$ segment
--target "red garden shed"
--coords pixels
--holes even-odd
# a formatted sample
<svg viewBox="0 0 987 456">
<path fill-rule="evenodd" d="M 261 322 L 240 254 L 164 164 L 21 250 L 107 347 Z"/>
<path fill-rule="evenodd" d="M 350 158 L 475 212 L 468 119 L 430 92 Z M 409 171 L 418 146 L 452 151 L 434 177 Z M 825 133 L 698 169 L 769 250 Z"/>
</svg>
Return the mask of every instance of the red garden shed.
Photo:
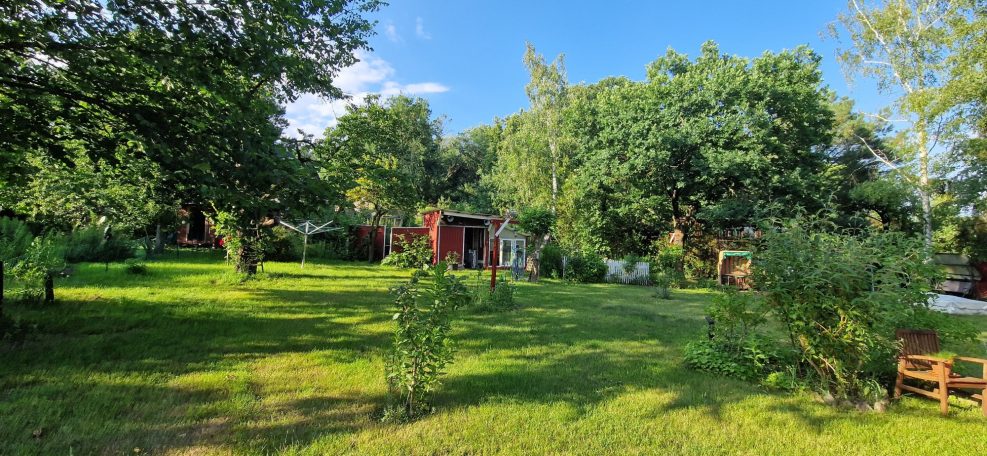
<svg viewBox="0 0 987 456">
<path fill-rule="evenodd" d="M 525 264 L 527 239 L 514 228 L 516 222 L 512 220 L 501 233 L 498 246 L 494 246 L 493 234 L 504 222 L 504 217 L 494 215 L 435 209 L 422 213 L 423 227 L 381 227 L 377 237 L 378 241 L 377 250 L 386 256 L 395 248 L 400 248 L 395 242 L 399 236 L 428 236 L 433 253 L 433 263 L 443 260 L 452 252 L 458 259 L 458 264 L 467 268 L 484 268 L 492 266 L 492 248 L 498 248 L 497 261 L 499 266 L 509 266 L 513 263 L 515 256 L 520 256 L 521 264 Z M 361 225 L 356 233 L 361 239 L 368 239 L 372 227 Z"/>
</svg>

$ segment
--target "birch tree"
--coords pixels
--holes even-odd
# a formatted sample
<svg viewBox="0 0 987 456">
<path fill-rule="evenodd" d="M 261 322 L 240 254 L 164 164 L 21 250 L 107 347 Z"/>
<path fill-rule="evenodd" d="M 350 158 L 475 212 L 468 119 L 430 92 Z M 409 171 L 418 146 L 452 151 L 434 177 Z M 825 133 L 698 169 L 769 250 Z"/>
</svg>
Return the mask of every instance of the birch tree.
<svg viewBox="0 0 987 456">
<path fill-rule="evenodd" d="M 566 104 L 568 87 L 564 58 L 564 54 L 559 54 L 551 63 L 547 63 L 543 55 L 537 54 L 534 45 L 528 42 L 524 58 L 524 63 L 530 74 L 530 80 L 526 87 L 526 92 L 531 104 L 531 111 L 537 118 L 548 146 L 548 160 L 551 185 L 551 209 L 554 215 L 556 210 L 561 177 L 565 164 L 565 159 L 561 144 L 562 140 L 561 122 L 562 112 Z"/>
<path fill-rule="evenodd" d="M 943 89 L 952 71 L 950 49 L 954 39 L 953 29 L 967 21 L 974 0 L 850 0 L 847 11 L 839 15 L 838 20 L 844 30 L 840 31 L 835 24 L 831 29 L 833 36 L 849 38 L 850 47 L 839 50 L 838 57 L 848 77 L 874 78 L 883 92 L 893 97 L 892 104 L 882 113 L 872 115 L 897 124 L 906 139 L 904 146 L 907 152 L 901 159 L 894 159 L 875 145 L 864 142 L 871 154 L 889 168 L 900 173 L 915 186 L 920 200 L 925 248 L 931 252 L 933 235 L 930 177 L 932 155 L 957 129 L 955 110 Z"/>
</svg>

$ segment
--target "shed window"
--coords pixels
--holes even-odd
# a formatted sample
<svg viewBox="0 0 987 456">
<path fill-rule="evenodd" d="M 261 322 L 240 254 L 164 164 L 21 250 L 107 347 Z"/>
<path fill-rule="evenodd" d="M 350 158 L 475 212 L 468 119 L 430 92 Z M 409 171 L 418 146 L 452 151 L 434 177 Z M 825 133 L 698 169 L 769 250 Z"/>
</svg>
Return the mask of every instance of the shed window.
<svg viewBox="0 0 987 456">
<path fill-rule="evenodd" d="M 525 239 L 502 239 L 500 249 L 498 266 L 511 267 L 516 257 L 519 261 L 519 264 L 523 267 L 526 260 Z"/>
</svg>

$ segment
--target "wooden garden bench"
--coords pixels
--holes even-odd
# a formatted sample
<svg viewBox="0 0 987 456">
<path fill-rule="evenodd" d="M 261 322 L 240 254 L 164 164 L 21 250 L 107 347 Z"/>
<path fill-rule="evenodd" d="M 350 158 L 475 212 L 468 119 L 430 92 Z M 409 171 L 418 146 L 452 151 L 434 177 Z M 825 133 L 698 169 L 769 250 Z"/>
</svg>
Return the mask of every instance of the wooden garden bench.
<svg viewBox="0 0 987 456">
<path fill-rule="evenodd" d="M 948 399 L 950 390 L 975 390 L 973 398 L 980 401 L 984 416 L 987 417 L 987 360 L 983 359 L 958 356 L 950 359 L 927 356 L 941 351 L 938 334 L 934 331 L 901 329 L 896 331 L 896 336 L 902 343 L 901 353 L 899 357 L 897 378 L 894 393 L 895 398 L 899 398 L 904 390 L 939 400 L 942 415 L 948 415 Z M 980 364 L 983 368 L 981 378 L 964 376 L 953 371 L 954 363 L 957 361 Z M 935 384 L 934 389 L 930 390 L 905 384 L 906 379 L 920 380 L 920 384 Z"/>
</svg>

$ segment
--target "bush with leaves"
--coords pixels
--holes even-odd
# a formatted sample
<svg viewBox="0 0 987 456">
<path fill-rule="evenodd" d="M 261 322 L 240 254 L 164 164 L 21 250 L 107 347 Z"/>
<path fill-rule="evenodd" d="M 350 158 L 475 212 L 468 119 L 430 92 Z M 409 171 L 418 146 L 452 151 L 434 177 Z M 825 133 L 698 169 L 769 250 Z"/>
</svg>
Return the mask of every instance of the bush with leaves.
<svg viewBox="0 0 987 456">
<path fill-rule="evenodd" d="M 878 400 L 886 395 L 887 374 L 893 372 L 898 346 L 894 333 L 897 328 L 937 324 L 930 320 L 929 295 L 938 273 L 936 266 L 930 261 L 921 241 L 897 232 L 880 231 L 853 233 L 841 229 L 820 216 L 801 216 L 793 220 L 777 224 L 776 228 L 765 233 L 761 247 L 756 253 L 753 268 L 755 281 L 765 298 L 766 303 L 788 331 L 790 339 L 810 368 L 819 390 L 826 396 L 853 402 Z M 937 326 L 922 329 L 943 329 Z"/>
<path fill-rule="evenodd" d="M 54 274 L 64 267 L 63 255 L 53 235 L 38 236 L 34 239 L 22 257 L 11 267 L 10 272 L 22 287 L 14 292 L 22 300 L 28 302 L 40 302 L 45 299 L 46 292 L 52 284 Z"/>
<path fill-rule="evenodd" d="M 433 255 L 429 237 L 424 235 L 397 235 L 395 242 L 396 246 L 401 249 L 398 251 L 392 251 L 382 262 L 382 264 L 401 268 L 422 268 L 432 263 Z"/>
<path fill-rule="evenodd" d="M 398 309 L 393 318 L 397 325 L 394 336 L 392 352 L 387 364 L 387 380 L 392 390 L 401 397 L 401 409 L 388 411 L 389 416 L 396 414 L 404 419 L 411 419 L 427 411 L 426 401 L 428 393 L 436 388 L 446 365 L 452 360 L 452 354 L 449 336 L 453 312 L 470 300 L 468 290 L 461 280 L 447 272 L 447 264 L 441 262 L 432 270 L 416 270 L 409 282 L 392 289 Z"/>
<path fill-rule="evenodd" d="M 93 226 L 74 231 L 65 237 L 64 241 L 65 247 L 65 260 L 70 263 L 91 262 L 108 263 L 122 261 L 134 257 L 135 246 L 132 240 L 121 236 L 113 235 L 107 240 L 103 228 Z"/>
<path fill-rule="evenodd" d="M 8 267 L 12 265 L 14 261 L 25 254 L 33 241 L 34 236 L 27 224 L 17 219 L 4 217 L 0 217 L 0 261 L 7 263 Z"/>
<path fill-rule="evenodd" d="M 656 297 L 661 300 L 667 300 L 671 299 L 671 288 L 673 281 L 671 277 L 666 272 L 660 271 L 654 272 L 653 270 L 651 280 L 656 292 Z"/>
<path fill-rule="evenodd" d="M 653 273 L 660 273 L 665 275 L 673 284 L 678 285 L 682 283 L 685 279 L 684 270 L 684 252 L 682 247 L 677 246 L 663 245 L 652 256 L 650 260 Z"/>
<path fill-rule="evenodd" d="M 540 262 L 541 274 L 544 276 L 555 278 L 562 278 L 562 272 L 563 258 L 565 255 L 563 251 L 557 244 L 549 243 L 542 249 Z"/>
<path fill-rule="evenodd" d="M 472 294 L 473 309 L 479 312 L 497 312 L 513 310 L 517 308 L 514 297 L 517 287 L 508 281 L 506 277 L 500 276 L 493 290 L 490 289 L 488 281 L 483 280 L 482 270 L 477 272 L 476 286 L 471 290 Z"/>
<path fill-rule="evenodd" d="M 742 293 L 732 288 L 724 288 L 706 309 L 707 316 L 713 320 L 713 329 L 711 333 L 698 340 L 687 345 L 685 360 L 689 366 L 751 381 L 760 380 L 770 373 L 782 369 L 790 358 L 780 343 L 764 336 L 756 330 L 767 321 L 768 310 L 760 299 L 752 293 Z"/>
<path fill-rule="evenodd" d="M 607 269 L 606 263 L 602 257 L 592 252 L 573 252 L 568 257 L 565 263 L 564 278 L 568 281 L 578 283 L 599 283 L 605 280 Z"/>
<path fill-rule="evenodd" d="M 263 259 L 274 261 L 295 261 L 301 259 L 302 251 L 302 239 L 299 234 L 281 226 L 277 226 L 265 232 L 261 243 L 263 251 Z"/>
</svg>

